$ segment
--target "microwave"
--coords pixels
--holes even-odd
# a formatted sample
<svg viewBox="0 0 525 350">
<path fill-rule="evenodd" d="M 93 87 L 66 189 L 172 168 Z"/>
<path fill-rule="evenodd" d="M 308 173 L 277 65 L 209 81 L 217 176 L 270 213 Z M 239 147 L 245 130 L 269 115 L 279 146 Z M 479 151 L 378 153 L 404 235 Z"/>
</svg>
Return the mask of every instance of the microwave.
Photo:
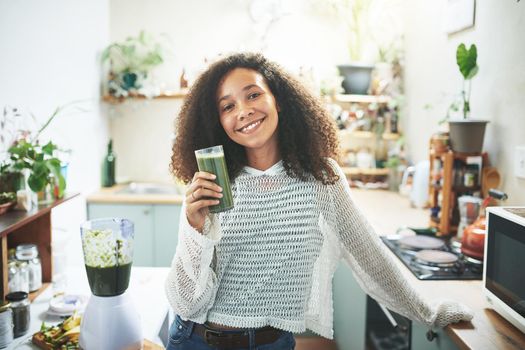
<svg viewBox="0 0 525 350">
<path fill-rule="evenodd" d="M 487 233 L 485 239 L 484 270 L 483 283 L 485 296 L 493 308 L 497 312 L 520 330 L 525 333 L 525 273 L 523 268 L 525 264 L 525 207 L 488 207 L 487 212 Z"/>
</svg>

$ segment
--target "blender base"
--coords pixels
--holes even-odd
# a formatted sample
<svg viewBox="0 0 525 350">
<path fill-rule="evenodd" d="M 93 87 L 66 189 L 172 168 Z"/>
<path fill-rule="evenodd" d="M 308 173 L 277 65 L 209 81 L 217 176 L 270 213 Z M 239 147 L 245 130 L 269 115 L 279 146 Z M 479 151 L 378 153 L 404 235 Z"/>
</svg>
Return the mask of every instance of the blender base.
<svg viewBox="0 0 525 350">
<path fill-rule="evenodd" d="M 117 296 L 105 297 L 91 296 L 82 319 L 79 342 L 82 349 L 87 350 L 98 350 L 103 349 L 108 350 L 137 349 L 141 349 L 143 340 L 140 317 L 134 307 L 131 299 L 127 292 Z"/>
</svg>

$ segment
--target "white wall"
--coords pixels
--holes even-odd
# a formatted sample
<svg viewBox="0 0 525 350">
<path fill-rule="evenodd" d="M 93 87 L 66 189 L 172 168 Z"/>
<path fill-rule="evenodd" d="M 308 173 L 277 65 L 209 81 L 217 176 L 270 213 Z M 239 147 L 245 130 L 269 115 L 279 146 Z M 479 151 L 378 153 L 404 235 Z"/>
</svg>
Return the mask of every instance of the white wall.
<svg viewBox="0 0 525 350">
<path fill-rule="evenodd" d="M 406 63 L 406 77 L 407 115 L 403 123 L 413 161 L 427 159 L 428 155 L 427 145 L 431 134 L 437 130 L 439 121 L 445 114 L 453 94 L 460 92 L 462 79 L 455 61 L 455 51 L 458 44 L 462 42 L 468 45 L 475 43 L 478 49 L 478 64 L 480 68 L 478 75 L 472 80 L 471 115 L 476 118 L 490 120 L 486 134 L 484 148 L 488 153 L 491 163 L 498 168 L 503 178 L 501 188 L 509 194 L 509 199 L 506 204 L 525 205 L 525 180 L 514 177 L 513 170 L 514 146 L 525 144 L 525 41 L 522 35 L 525 24 L 525 3 L 514 1 L 476 1 L 475 27 L 449 36 L 442 29 L 446 0 L 432 1 L 423 1 L 411 0 L 407 6 Z M 430 104 L 434 107 L 428 111 L 424 109 L 425 104 Z"/>
<path fill-rule="evenodd" d="M 19 106 L 33 112 L 39 123 L 43 123 L 56 107 L 75 100 L 88 99 L 82 105 L 90 110 L 85 113 L 57 117 L 42 137 L 43 141 L 51 140 L 63 148 L 70 148 L 72 152 L 68 173 L 68 192 L 82 192 L 81 196 L 53 210 L 53 224 L 68 230 L 72 239 L 72 247 L 79 253 L 79 225 L 85 218 L 85 200 L 83 195 L 97 189 L 100 184 L 100 166 L 108 134 L 107 120 L 99 110 L 100 68 L 97 55 L 109 41 L 109 5 L 107 0 L 80 1 L 56 0 L 45 1 L 34 0 L 0 1 L 0 107 L 7 105 Z M 81 263 L 82 255 L 72 254 L 77 263 Z"/>
</svg>

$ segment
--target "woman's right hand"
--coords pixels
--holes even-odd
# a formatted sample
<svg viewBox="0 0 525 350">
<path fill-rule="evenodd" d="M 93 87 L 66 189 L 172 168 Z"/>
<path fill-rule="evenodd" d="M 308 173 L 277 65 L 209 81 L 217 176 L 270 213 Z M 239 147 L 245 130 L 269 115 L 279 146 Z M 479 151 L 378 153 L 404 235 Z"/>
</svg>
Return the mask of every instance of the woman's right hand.
<svg viewBox="0 0 525 350">
<path fill-rule="evenodd" d="M 202 233 L 206 216 L 209 212 L 208 207 L 219 203 L 218 198 L 222 198 L 222 188 L 213 181 L 216 177 L 214 174 L 203 172 L 196 172 L 186 193 L 186 197 L 185 201 L 186 207 L 186 214 L 188 223 L 198 231 Z"/>
</svg>

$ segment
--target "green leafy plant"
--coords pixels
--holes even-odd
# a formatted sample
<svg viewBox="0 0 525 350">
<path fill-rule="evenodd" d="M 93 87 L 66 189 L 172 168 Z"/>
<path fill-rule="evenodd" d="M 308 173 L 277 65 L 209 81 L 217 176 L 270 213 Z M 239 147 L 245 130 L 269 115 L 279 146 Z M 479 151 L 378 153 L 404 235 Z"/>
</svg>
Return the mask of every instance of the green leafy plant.
<svg viewBox="0 0 525 350">
<path fill-rule="evenodd" d="M 7 150 L 11 156 L 12 166 L 13 169 L 21 171 L 24 169 L 30 169 L 30 174 L 28 180 L 29 187 L 35 192 L 39 192 L 44 190 L 48 184 L 53 185 L 54 195 L 57 199 L 63 196 L 66 185 L 65 180 L 61 172 L 61 163 L 59 159 L 53 156 L 54 151 L 58 148 L 51 141 L 43 146 L 39 145 L 38 142 L 34 144 L 23 139 L 21 139 Z"/>
<path fill-rule="evenodd" d="M 102 53 L 102 63 L 109 61 L 110 65 L 108 86 L 109 92 L 112 96 L 119 97 L 124 97 L 128 96 L 130 92 L 135 92 L 142 87 L 151 70 L 164 62 L 164 46 L 151 35 L 142 30 L 137 37 L 129 37 L 122 42 L 116 42 L 109 45 Z"/>
<path fill-rule="evenodd" d="M 56 154 L 61 150 L 51 141 L 41 145 L 40 136 L 57 116 L 87 111 L 79 106 L 82 101 L 73 101 L 64 105 L 57 107 L 47 120 L 33 131 L 16 129 L 16 124 L 6 123 L 13 118 L 31 118 L 36 121 L 35 117 L 29 113 L 23 113 L 17 108 L 11 108 L 11 112 L 7 112 L 8 108 L 4 109 L 2 132 L 9 136 L 7 152 L 7 158 L 0 162 L 0 190 L 8 192 L 15 192 L 19 189 L 23 170 L 29 170 L 28 185 L 35 193 L 45 190 L 47 185 L 51 185 L 56 199 L 63 196 L 66 185 L 66 181 L 61 172 L 62 163 Z"/>
<path fill-rule="evenodd" d="M 467 119 L 470 109 L 471 79 L 478 73 L 479 69 L 477 63 L 477 48 L 475 44 L 472 44 L 468 50 L 465 45 L 466 44 L 461 43 L 458 47 L 456 53 L 456 58 L 457 64 L 462 75 L 464 79 L 461 94 L 463 102 L 463 115 L 464 119 Z M 466 87 L 468 81 L 468 92 Z"/>
</svg>

